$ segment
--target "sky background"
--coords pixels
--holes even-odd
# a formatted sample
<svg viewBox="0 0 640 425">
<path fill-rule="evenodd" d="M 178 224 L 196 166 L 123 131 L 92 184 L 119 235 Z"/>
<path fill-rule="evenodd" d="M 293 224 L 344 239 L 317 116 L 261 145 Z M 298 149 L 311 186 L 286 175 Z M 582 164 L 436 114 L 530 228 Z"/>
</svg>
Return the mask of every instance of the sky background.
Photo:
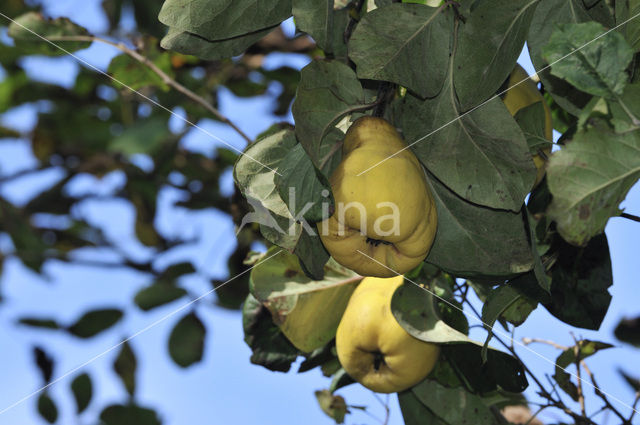
<svg viewBox="0 0 640 425">
<path fill-rule="evenodd" d="M 42 383 L 32 357 L 32 346 L 41 344 L 55 360 L 54 380 L 186 303 L 183 299 L 145 313 L 132 306 L 133 295 L 152 280 L 146 275 L 125 270 L 71 266 L 50 260 L 45 270 L 46 279 L 34 274 L 15 260 L 7 260 L 0 282 L 3 302 L 0 306 L 0 410 L 38 389 Z M 334 423 L 319 410 L 313 391 L 328 387 L 330 380 L 316 370 L 302 374 L 272 372 L 249 363 L 250 351 L 243 341 L 240 312 L 223 310 L 210 303 L 198 303 L 197 311 L 208 331 L 203 361 L 185 370 L 174 365 L 168 355 L 167 342 L 170 330 L 183 313 L 171 317 L 129 342 L 138 357 L 137 396 L 138 404 L 157 409 L 165 425 L 213 423 L 226 424 L 329 424 Z M 561 323 L 540 306 L 516 332 L 516 341 L 525 336 L 549 339 L 564 345 L 572 345 L 571 330 L 577 336 L 616 344 L 616 348 L 601 352 L 587 361 L 604 391 L 628 404 L 633 400 L 633 393 L 617 373 L 618 367 L 639 376 L 640 352 L 617 343 L 612 332 L 621 318 L 639 315 L 636 241 L 640 240 L 640 224 L 614 217 L 606 228 L 612 256 L 614 276 L 612 304 L 599 332 L 576 329 Z M 157 225 L 164 234 L 201 235 L 198 243 L 153 260 L 162 265 L 194 257 L 199 272 L 181 281 L 190 292 L 200 295 L 210 290 L 209 278 L 226 278 L 226 259 L 235 247 L 234 228 L 230 218 L 211 209 L 192 213 L 172 205 L 181 195 L 168 189 L 162 192 Z M 127 396 L 112 367 L 116 349 L 51 387 L 50 394 L 58 404 L 61 424 L 75 424 L 75 408 L 69 387 L 74 376 L 86 370 L 94 380 L 94 397 L 80 424 L 97 417 L 106 404 L 124 402 Z M 128 310 L 125 319 L 109 330 L 83 342 L 61 332 L 50 332 L 17 326 L 14 321 L 23 316 L 54 317 L 67 324 L 89 309 L 114 306 Z M 79 213 L 102 227 L 110 238 L 121 240 L 123 248 L 140 260 L 153 254 L 136 240 L 133 232 L 134 210 L 122 201 L 87 201 L 78 206 Z M 280 89 L 274 84 L 266 96 L 241 100 L 222 88 L 219 99 L 221 111 L 253 138 L 280 118 L 269 114 L 273 94 Z M 101 11 L 99 0 L 43 1 L 46 16 L 66 16 L 96 34 L 104 33 L 108 24 Z M 23 64 L 32 78 L 69 87 L 73 83 L 80 64 L 74 58 L 26 58 Z M 53 170 L 0 186 L 0 195 L 20 205 L 61 177 L 60 172 Z M 0 140 L 0 176 L 36 165 L 27 140 Z M 531 345 L 535 353 L 519 348 L 523 361 L 541 377 L 553 374 L 553 364 L 559 351 L 545 345 Z M 75 178 L 70 187 L 72 193 L 94 192 L 108 194 L 124 184 L 123 174 L 115 171 L 101 180 L 86 176 Z M 36 112 L 47 105 L 27 105 L 0 115 L 1 125 L 27 131 L 35 124 Z M 45 423 L 35 412 L 36 396 L 0 415 L 0 424 Z M 370 392 L 355 384 L 339 391 L 351 405 L 368 405 L 373 415 L 383 418 L 383 407 Z M 76 55 L 104 71 L 117 50 L 96 43 L 90 48 Z M 193 128 L 183 142 L 186 147 L 210 155 L 222 143 Z M 240 150 L 246 145 L 230 128 L 210 120 L 199 125 Z M 308 62 L 307 56 L 272 54 L 265 59 L 265 67 L 277 67 L 286 64 L 300 68 Z M 640 214 L 640 190 L 637 184 L 622 205 L 629 213 Z M 347 424 L 375 424 L 375 420 L 358 411 L 347 417 Z M 395 395 L 390 398 L 391 412 L 390 424 L 403 424 Z M 89 250 L 78 253 L 79 258 L 108 258 L 111 253 Z M 545 422 L 558 421 L 562 416 L 550 411 L 539 415 Z M 232 191 L 233 181 L 229 172 L 221 182 L 226 191 Z M 532 74 L 533 68 L 525 52 L 518 61 Z M 129 30 L 135 25 L 130 14 L 125 14 L 122 25 Z M 9 239 L 0 234 L 0 250 L 10 248 Z M 183 124 L 176 117 L 170 121 L 173 130 L 179 129 Z M 143 166 L 149 160 L 140 155 L 136 160 Z M 485 333 L 476 330 L 475 337 L 482 340 Z M 290 34 L 293 26 L 289 21 L 284 29 Z M 532 385 L 526 394 L 535 399 Z M 618 404 L 623 413 L 628 409 Z"/>
</svg>

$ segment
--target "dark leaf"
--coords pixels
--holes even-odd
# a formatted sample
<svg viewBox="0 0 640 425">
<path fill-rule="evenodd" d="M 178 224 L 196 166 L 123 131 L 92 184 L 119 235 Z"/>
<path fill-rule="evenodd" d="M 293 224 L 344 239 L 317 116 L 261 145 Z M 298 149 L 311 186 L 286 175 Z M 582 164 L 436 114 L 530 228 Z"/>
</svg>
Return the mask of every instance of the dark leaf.
<svg viewBox="0 0 640 425">
<path fill-rule="evenodd" d="M 53 373 L 54 361 L 42 348 L 38 347 L 34 347 L 33 350 L 34 355 L 36 364 L 42 376 L 44 382 L 47 384 L 51 381 L 51 378 Z"/>
<path fill-rule="evenodd" d="M 130 345 L 127 341 L 124 341 L 122 345 L 119 353 L 113 365 L 114 370 L 120 378 L 127 392 L 132 396 L 134 395 L 136 386 L 135 374 L 137 367 L 137 361 L 134 353 Z"/>
<path fill-rule="evenodd" d="M 621 320 L 617 326 L 616 325 L 615 334 L 616 338 L 621 341 L 635 346 L 640 348 L 640 316 L 635 318 L 628 319 L 626 318 Z"/>
<path fill-rule="evenodd" d="M 53 319 L 46 319 L 36 318 L 24 317 L 19 319 L 18 323 L 24 325 L 32 327 L 48 329 L 56 330 L 54 329 L 60 329 L 60 325 Z"/>
<path fill-rule="evenodd" d="M 51 424 L 55 423 L 58 418 L 58 410 L 55 403 L 46 391 L 40 394 L 37 401 L 37 408 L 38 412 L 43 419 L 47 422 Z"/>
<path fill-rule="evenodd" d="M 174 327 L 170 335 L 168 344 L 170 356 L 175 363 L 181 367 L 185 368 L 197 362 L 201 361 L 203 355 L 206 330 L 201 320 L 197 317 L 195 313 L 189 313 L 181 319 Z"/>
<path fill-rule="evenodd" d="M 30 12 L 16 18 L 9 26 L 9 36 L 15 40 L 16 46 L 26 53 L 31 54 L 42 54 L 52 56 L 59 56 L 74 52 L 78 50 L 85 49 L 91 45 L 91 41 L 64 41 L 64 37 L 77 36 L 89 36 L 87 30 L 66 18 L 50 19 L 44 18 L 40 13 L 34 12 Z M 51 43 L 47 42 L 48 39 Z"/>
<path fill-rule="evenodd" d="M 93 389 L 92 382 L 90 376 L 86 373 L 82 373 L 84 374 L 79 375 L 73 380 L 71 384 L 71 388 L 76 404 L 76 412 L 79 414 L 83 412 L 88 406 L 91 400 L 93 393 Z"/>
<path fill-rule="evenodd" d="M 87 312 L 82 316 L 73 324 L 69 326 L 67 330 L 73 335 L 82 338 L 88 338 L 92 337 L 116 324 L 121 319 L 123 315 L 122 311 L 118 309 L 100 309 Z"/>
<path fill-rule="evenodd" d="M 134 405 L 110 405 L 103 410 L 100 415 L 100 420 L 106 425 L 161 425 L 161 422 L 154 410 Z"/>
<path fill-rule="evenodd" d="M 177 287 L 171 284 L 160 281 L 159 282 L 144 288 L 135 295 L 134 301 L 138 307 L 145 311 L 147 311 L 159 306 L 172 302 L 184 296 L 187 292 L 183 288 Z"/>
</svg>

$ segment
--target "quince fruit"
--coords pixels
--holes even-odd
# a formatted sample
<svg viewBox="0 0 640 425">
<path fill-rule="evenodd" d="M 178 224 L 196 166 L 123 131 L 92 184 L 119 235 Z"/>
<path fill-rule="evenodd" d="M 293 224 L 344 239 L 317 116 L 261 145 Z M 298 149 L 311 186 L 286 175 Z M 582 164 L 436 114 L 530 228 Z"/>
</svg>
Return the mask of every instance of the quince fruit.
<svg viewBox="0 0 640 425">
<path fill-rule="evenodd" d="M 508 83 L 508 90 L 502 100 L 513 117 L 518 111 L 528 106 L 541 101 L 545 112 L 545 138 L 550 141 L 553 140 L 552 135 L 553 129 L 551 111 L 537 87 L 535 82 L 530 78 L 525 70 L 519 64 L 518 63 L 510 75 Z M 533 187 L 537 186 L 544 177 L 546 160 L 538 154 L 534 154 L 533 158 L 537 171 L 536 181 Z M 542 149 L 543 154 L 548 157 L 551 153 L 551 146 Z M 524 80 L 526 81 L 519 83 Z"/>
<path fill-rule="evenodd" d="M 337 262 L 364 276 L 389 277 L 407 272 L 421 263 L 428 254 L 435 236 L 437 224 L 436 207 L 427 183 L 425 171 L 415 155 L 410 151 L 394 127 L 383 119 L 368 116 L 357 119 L 346 133 L 343 144 L 343 159 L 329 178 L 335 201 L 336 209 L 332 216 L 317 225 L 323 245 Z"/>
<path fill-rule="evenodd" d="M 351 297 L 337 330 L 336 339 L 336 348 L 339 361 L 349 375 L 364 386 L 376 392 L 389 393 L 402 391 L 415 385 L 424 379 L 433 369 L 438 359 L 440 350 L 438 345 L 422 341 L 412 336 L 402 328 L 393 315 L 391 309 L 391 300 L 395 291 L 403 282 L 404 276 L 397 276 L 392 278 L 380 278 L 366 277 L 358 286 Z"/>
</svg>

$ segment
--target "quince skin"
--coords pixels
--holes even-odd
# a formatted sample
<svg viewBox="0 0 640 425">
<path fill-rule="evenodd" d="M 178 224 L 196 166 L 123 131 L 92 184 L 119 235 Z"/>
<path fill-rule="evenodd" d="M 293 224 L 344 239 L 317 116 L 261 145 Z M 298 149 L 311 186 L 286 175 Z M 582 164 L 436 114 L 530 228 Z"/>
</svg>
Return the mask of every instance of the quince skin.
<svg viewBox="0 0 640 425">
<path fill-rule="evenodd" d="M 403 275 L 385 279 L 368 277 L 362 280 L 351 297 L 337 330 L 336 337 L 336 348 L 339 361 L 349 375 L 364 386 L 376 392 L 387 393 L 403 391 L 422 381 L 433 369 L 437 361 L 440 350 L 438 345 L 422 341 L 412 336 L 402 328 L 393 315 L 391 309 L 391 300 L 395 291 L 404 281 Z"/>
<path fill-rule="evenodd" d="M 317 225 L 323 245 L 337 262 L 364 276 L 389 277 L 409 271 L 422 262 L 429 252 L 435 236 L 437 224 L 436 209 L 432 195 L 427 184 L 425 172 L 415 155 L 410 151 L 394 127 L 383 119 L 368 116 L 357 119 L 347 132 L 343 144 L 343 159 L 329 179 L 335 200 L 336 209 L 332 216 Z"/>
</svg>

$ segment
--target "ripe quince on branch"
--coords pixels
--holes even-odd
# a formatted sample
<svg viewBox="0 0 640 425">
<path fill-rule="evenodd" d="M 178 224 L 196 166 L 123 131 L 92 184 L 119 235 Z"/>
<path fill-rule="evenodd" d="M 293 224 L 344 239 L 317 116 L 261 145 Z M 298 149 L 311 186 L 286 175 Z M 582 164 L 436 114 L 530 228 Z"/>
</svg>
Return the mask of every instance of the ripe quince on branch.
<svg viewBox="0 0 640 425">
<path fill-rule="evenodd" d="M 538 102 L 542 102 L 545 114 L 545 138 L 551 142 L 553 129 L 551 111 L 537 87 L 535 82 L 530 78 L 525 70 L 518 63 L 510 75 L 508 83 L 508 90 L 505 95 L 503 102 L 513 117 L 519 110 Z M 544 177 L 546 160 L 538 154 L 533 154 L 533 160 L 537 170 L 536 180 L 534 186 L 537 186 Z M 551 153 L 551 145 L 542 149 L 543 154 L 548 157 Z"/>
<path fill-rule="evenodd" d="M 343 144 L 343 158 L 329 179 L 335 200 L 336 209 L 331 217 L 318 224 L 319 233 L 324 246 L 337 262 L 364 276 L 389 277 L 407 272 L 422 262 L 429 252 L 435 236 L 437 225 L 436 207 L 427 183 L 424 169 L 416 157 L 408 148 L 394 127 L 383 119 L 368 116 L 357 119 L 347 132 Z"/>
<path fill-rule="evenodd" d="M 391 300 L 395 291 L 404 281 L 403 275 L 385 279 L 369 277 L 362 280 L 351 297 L 337 330 L 336 337 L 336 348 L 339 361 L 349 375 L 364 386 L 376 392 L 389 393 L 402 391 L 415 385 L 424 379 L 433 369 L 438 359 L 440 350 L 438 345 L 422 341 L 414 337 L 402 328 L 391 311 Z"/>
</svg>

